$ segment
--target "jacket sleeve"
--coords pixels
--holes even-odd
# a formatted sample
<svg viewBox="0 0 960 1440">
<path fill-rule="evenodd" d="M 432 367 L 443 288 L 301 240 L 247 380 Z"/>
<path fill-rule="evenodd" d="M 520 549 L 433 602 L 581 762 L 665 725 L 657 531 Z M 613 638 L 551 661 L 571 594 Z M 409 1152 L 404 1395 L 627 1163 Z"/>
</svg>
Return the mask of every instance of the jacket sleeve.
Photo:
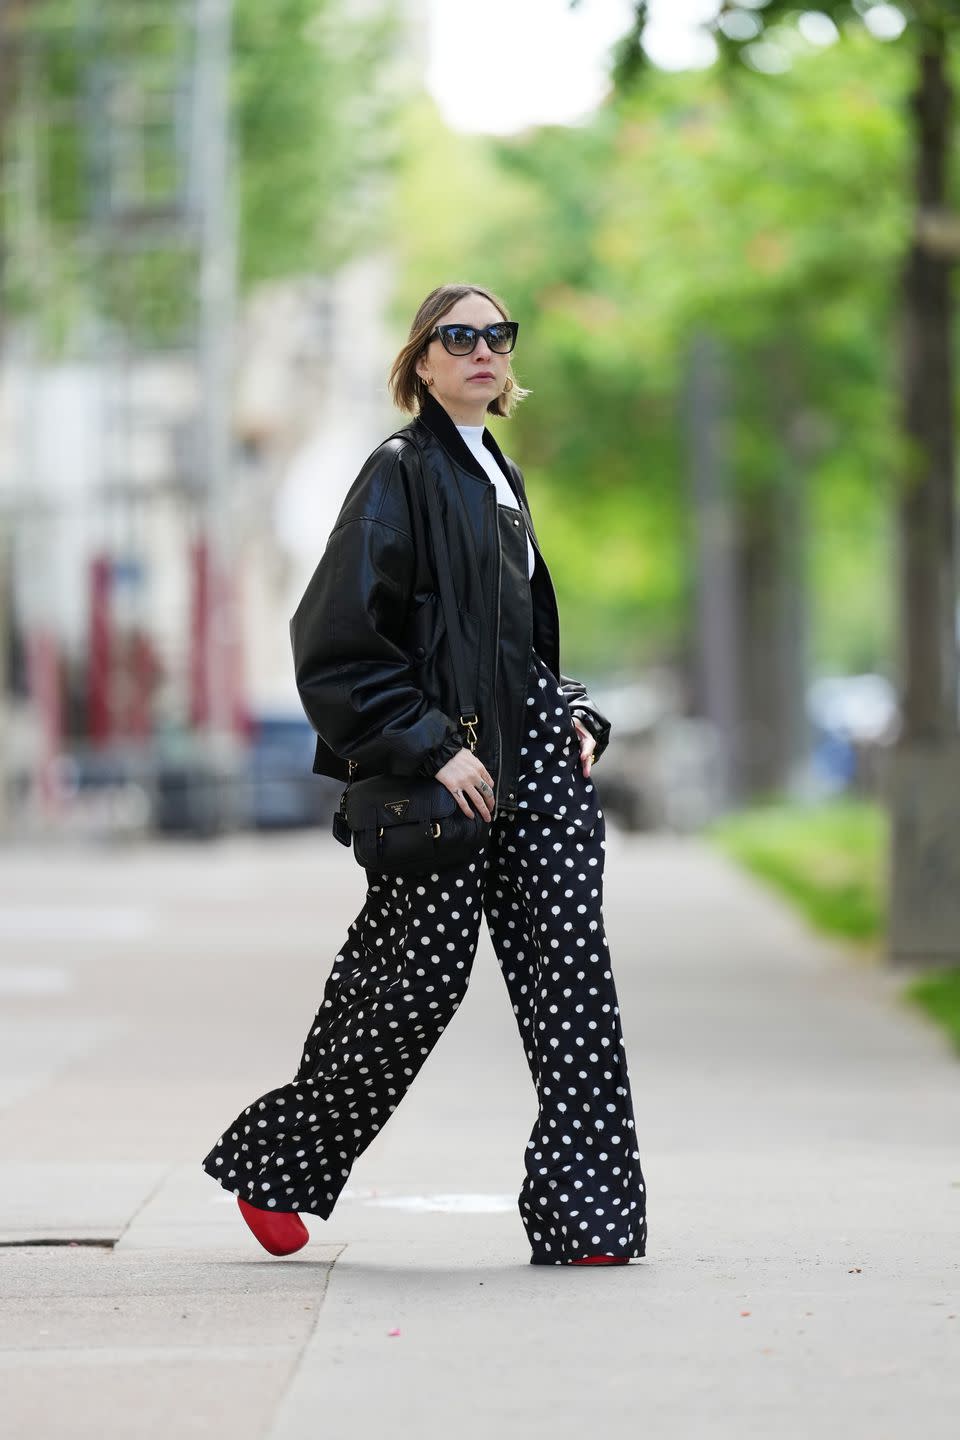
<svg viewBox="0 0 960 1440">
<path fill-rule="evenodd" d="M 562 690 L 572 714 L 578 718 L 595 738 L 594 757 L 598 760 L 609 743 L 611 723 L 599 710 L 589 695 L 583 683 L 569 676 L 561 675 L 559 679 Z"/>
<path fill-rule="evenodd" d="M 337 524 L 289 625 L 298 693 L 310 723 L 335 754 L 358 763 L 358 779 L 384 772 L 433 776 L 465 743 L 455 720 L 429 702 L 418 686 L 401 637 L 415 574 L 412 538 L 392 524 L 364 515 Z"/>
</svg>

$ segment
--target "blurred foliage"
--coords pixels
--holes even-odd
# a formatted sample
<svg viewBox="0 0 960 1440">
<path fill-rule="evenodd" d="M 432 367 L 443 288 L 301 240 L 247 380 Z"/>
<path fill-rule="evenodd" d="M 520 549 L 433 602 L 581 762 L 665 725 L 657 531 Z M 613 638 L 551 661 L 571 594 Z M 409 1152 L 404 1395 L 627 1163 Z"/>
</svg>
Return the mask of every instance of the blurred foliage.
<svg viewBox="0 0 960 1440">
<path fill-rule="evenodd" d="M 392 4 L 359 18 L 343 0 L 236 0 L 233 88 L 238 150 L 241 275 L 244 283 L 296 273 L 327 273 L 379 237 L 378 181 L 386 177 L 397 157 L 390 129 L 398 101 L 389 65 L 399 43 L 399 20 Z"/>
<path fill-rule="evenodd" d="M 904 997 L 923 1011 L 947 1033 L 956 1052 L 960 1055 L 960 967 L 949 967 L 930 972 L 910 982 L 904 989 Z"/>
<path fill-rule="evenodd" d="M 545 552 L 562 593 L 565 646 L 575 664 L 599 671 L 679 654 L 687 628 L 688 515 L 684 401 L 688 347 L 697 334 L 711 335 L 724 353 L 733 405 L 726 431 L 735 482 L 743 493 L 800 475 L 809 495 L 814 660 L 818 668 L 888 667 L 893 615 L 889 514 L 898 443 L 892 372 L 897 268 L 908 234 L 905 98 L 911 74 L 904 51 L 853 32 L 828 50 L 796 45 L 791 70 L 775 79 L 745 72 L 735 87 L 720 72 L 648 73 L 645 85 L 612 99 L 584 126 L 541 128 L 504 140 L 450 134 L 431 105 L 421 100 L 404 115 L 404 157 L 392 229 L 399 238 L 401 276 L 395 318 L 403 332 L 423 294 L 441 280 L 470 278 L 501 293 L 521 327 L 514 370 L 533 391 L 509 423 L 493 421 L 502 445 L 521 460 Z"/>
<path fill-rule="evenodd" d="M 7 19 L 16 57 L 3 140 L 0 230 L 5 242 L 4 302 L 9 309 L 33 313 L 42 345 L 53 353 L 67 347 L 90 324 L 114 324 L 132 344 L 165 345 L 183 341 L 195 316 L 196 155 L 190 152 L 193 5 L 118 0 L 36 0 Z M 343 0 L 234 0 L 229 85 L 233 127 L 240 283 L 243 289 L 261 280 L 298 273 L 326 273 L 378 236 L 380 191 L 393 159 L 387 136 L 397 93 L 390 66 L 398 42 L 394 0 L 357 17 Z"/>
<path fill-rule="evenodd" d="M 807 806 L 770 804 L 739 812 L 715 822 L 707 832 L 726 853 L 792 900 L 815 927 L 829 934 L 853 940 L 875 943 L 880 940 L 885 924 L 886 867 L 889 839 L 887 818 L 879 805 L 847 799 Z"/>
<path fill-rule="evenodd" d="M 789 49 L 790 67 L 773 76 L 739 65 L 735 86 L 723 68 L 671 75 L 648 69 L 642 86 L 625 86 L 586 123 L 493 140 L 451 133 L 426 97 L 400 106 L 397 59 L 402 11 L 395 0 L 353 13 L 346 0 L 236 0 L 231 90 L 235 121 L 241 283 L 290 274 L 328 272 L 361 247 L 388 234 L 400 276 L 393 319 L 402 334 L 423 294 L 443 279 L 472 279 L 502 293 L 521 326 L 515 369 L 533 393 L 510 422 L 492 421 L 501 443 L 522 461 L 541 542 L 560 590 L 566 664 L 590 675 L 682 655 L 690 630 L 689 357 L 697 337 L 710 337 L 723 357 L 732 407 L 724 430 L 735 484 L 745 498 L 775 483 L 803 484 L 807 495 L 813 660 L 817 670 L 890 669 L 894 582 L 889 504 L 898 463 L 893 358 L 897 269 L 909 232 L 907 92 L 913 80 L 910 46 L 878 43 L 857 26 L 831 47 L 815 48 L 784 22 L 786 0 L 756 10 Z M 65 349 L 94 320 L 112 320 L 136 343 L 173 344 L 188 328 L 197 301 L 191 252 L 180 239 L 120 255 L 111 244 L 105 215 L 117 202 L 147 220 L 182 199 L 192 180 L 169 143 L 169 98 L 189 70 L 176 0 L 34 0 L 23 21 L 45 41 L 22 71 L 7 136 L 0 222 L 9 250 L 2 279 L 5 301 L 40 316 L 47 349 Z M 135 165 L 113 126 L 89 124 L 96 107 L 140 126 Z M 619 49 L 624 64 L 641 33 L 644 7 L 638 5 L 638 26 Z M 383 180 L 398 177 L 387 212 Z"/>
<path fill-rule="evenodd" d="M 882 5 L 876 0 L 818 0 L 815 9 L 805 0 L 722 0 L 699 26 L 712 36 L 722 59 L 742 62 L 758 72 L 777 75 L 789 69 L 796 47 L 801 41 L 797 26 L 805 23 L 816 32 L 859 30 L 884 34 L 885 44 L 903 37 L 906 44 L 911 46 L 921 33 L 946 37 L 960 29 L 960 0 L 897 0 L 895 5 Z M 613 71 L 617 87 L 626 91 L 649 67 L 642 43 L 650 14 L 649 0 L 634 0 L 633 22 L 616 49 Z M 572 10 L 578 8 L 583 0 L 567 0 Z"/>
</svg>

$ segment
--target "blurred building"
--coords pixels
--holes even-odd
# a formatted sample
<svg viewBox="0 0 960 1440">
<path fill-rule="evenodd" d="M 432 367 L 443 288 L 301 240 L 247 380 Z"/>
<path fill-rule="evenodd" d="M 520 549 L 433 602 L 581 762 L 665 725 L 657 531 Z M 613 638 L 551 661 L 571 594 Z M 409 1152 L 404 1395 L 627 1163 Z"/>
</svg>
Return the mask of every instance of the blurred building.
<svg viewBox="0 0 960 1440">
<path fill-rule="evenodd" d="M 253 707 L 300 707 L 294 686 L 287 624 L 321 554 L 344 497 L 366 455 L 399 420 L 388 399 L 385 380 L 392 357 L 391 340 L 383 320 L 391 283 L 391 266 L 387 256 L 361 257 L 329 280 L 270 287 L 251 300 L 240 331 L 234 429 L 243 457 L 237 472 L 242 518 L 235 535 L 236 556 L 244 587 L 243 633 L 246 641 L 248 697 Z"/>
<path fill-rule="evenodd" d="M 287 624 L 364 455 L 397 423 L 384 384 L 392 352 L 383 319 L 392 279 L 387 255 L 357 257 L 341 272 L 266 286 L 239 302 L 234 284 L 230 147 L 226 108 L 229 31 L 220 0 L 173 0 L 163 12 L 170 36 L 159 57 L 127 49 L 104 57 L 95 28 L 111 6 L 86 6 L 92 29 L 80 35 L 76 92 L 59 95 L 49 78 L 78 33 L 8 31 L 3 63 L 19 82 L 7 96 L 0 142 L 0 182 L 6 202 L 0 274 L 11 292 L 25 276 L 24 302 L 7 314 L 0 352 L 0 741 L 7 772 L 4 799 L 56 820 L 61 757 L 68 752 L 130 753 L 156 747 L 166 737 L 205 738 L 219 754 L 242 741 L 260 711 L 301 713 L 293 682 Z M 51 348 L 45 339 L 60 284 L 49 199 L 66 133 L 76 133 L 90 163 L 79 170 L 88 188 L 57 240 L 67 238 L 88 270 L 67 345 Z M 183 267 L 178 312 L 161 342 L 150 342 L 117 306 L 116 295 L 144 299 L 138 280 L 156 259 Z M 419 73 L 425 58 L 420 30 L 403 63 Z M 422 0 L 410 0 L 409 15 L 422 21 Z"/>
</svg>

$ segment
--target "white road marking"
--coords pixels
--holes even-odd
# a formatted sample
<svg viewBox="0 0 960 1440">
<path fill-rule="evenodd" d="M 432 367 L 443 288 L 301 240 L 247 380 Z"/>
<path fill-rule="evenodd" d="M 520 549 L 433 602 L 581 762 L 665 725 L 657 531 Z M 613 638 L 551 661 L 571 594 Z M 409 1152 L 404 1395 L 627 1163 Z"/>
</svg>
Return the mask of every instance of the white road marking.
<svg viewBox="0 0 960 1440">
<path fill-rule="evenodd" d="M 125 942 L 142 939 L 151 934 L 154 928 L 152 912 L 142 908 L 115 906 L 9 906 L 0 906 L 0 941 L 67 940 L 94 941 L 112 940 Z"/>
<path fill-rule="evenodd" d="M 516 1206 L 516 1196 L 476 1193 L 468 1194 L 447 1194 L 399 1196 L 380 1196 L 362 1199 L 362 1203 L 366 1205 L 422 1211 L 458 1213 L 498 1213 L 512 1211 Z"/>
<path fill-rule="evenodd" d="M 37 996 L 46 996 L 63 994 L 72 988 L 72 982 L 67 972 L 61 968 L 39 965 L 35 966 L 0 966 L 0 997 Z"/>
<path fill-rule="evenodd" d="M 338 1199 L 345 1200 L 356 1200 L 365 1205 L 404 1209 L 425 1212 L 472 1213 L 500 1213 L 513 1211 L 517 1205 L 516 1196 L 480 1193 L 382 1196 L 371 1191 L 361 1192 L 344 1189 Z M 211 1197 L 210 1204 L 236 1204 L 236 1196 L 230 1193 Z M 305 1216 L 309 1219 L 309 1212 L 304 1211 Z"/>
</svg>

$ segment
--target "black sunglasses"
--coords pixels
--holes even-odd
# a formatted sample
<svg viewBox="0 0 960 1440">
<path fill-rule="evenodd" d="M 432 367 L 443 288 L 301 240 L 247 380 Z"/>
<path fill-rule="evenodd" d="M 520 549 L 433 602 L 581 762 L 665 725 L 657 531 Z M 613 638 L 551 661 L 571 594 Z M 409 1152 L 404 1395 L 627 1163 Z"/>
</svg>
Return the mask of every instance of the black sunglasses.
<svg viewBox="0 0 960 1440">
<path fill-rule="evenodd" d="M 485 338 L 490 350 L 495 353 L 510 353 L 515 346 L 519 323 L 514 321 L 500 321 L 481 328 L 456 323 L 438 325 L 428 338 L 428 343 L 439 337 L 446 351 L 451 354 L 460 356 L 468 354 L 474 350 L 481 335 Z"/>
</svg>

